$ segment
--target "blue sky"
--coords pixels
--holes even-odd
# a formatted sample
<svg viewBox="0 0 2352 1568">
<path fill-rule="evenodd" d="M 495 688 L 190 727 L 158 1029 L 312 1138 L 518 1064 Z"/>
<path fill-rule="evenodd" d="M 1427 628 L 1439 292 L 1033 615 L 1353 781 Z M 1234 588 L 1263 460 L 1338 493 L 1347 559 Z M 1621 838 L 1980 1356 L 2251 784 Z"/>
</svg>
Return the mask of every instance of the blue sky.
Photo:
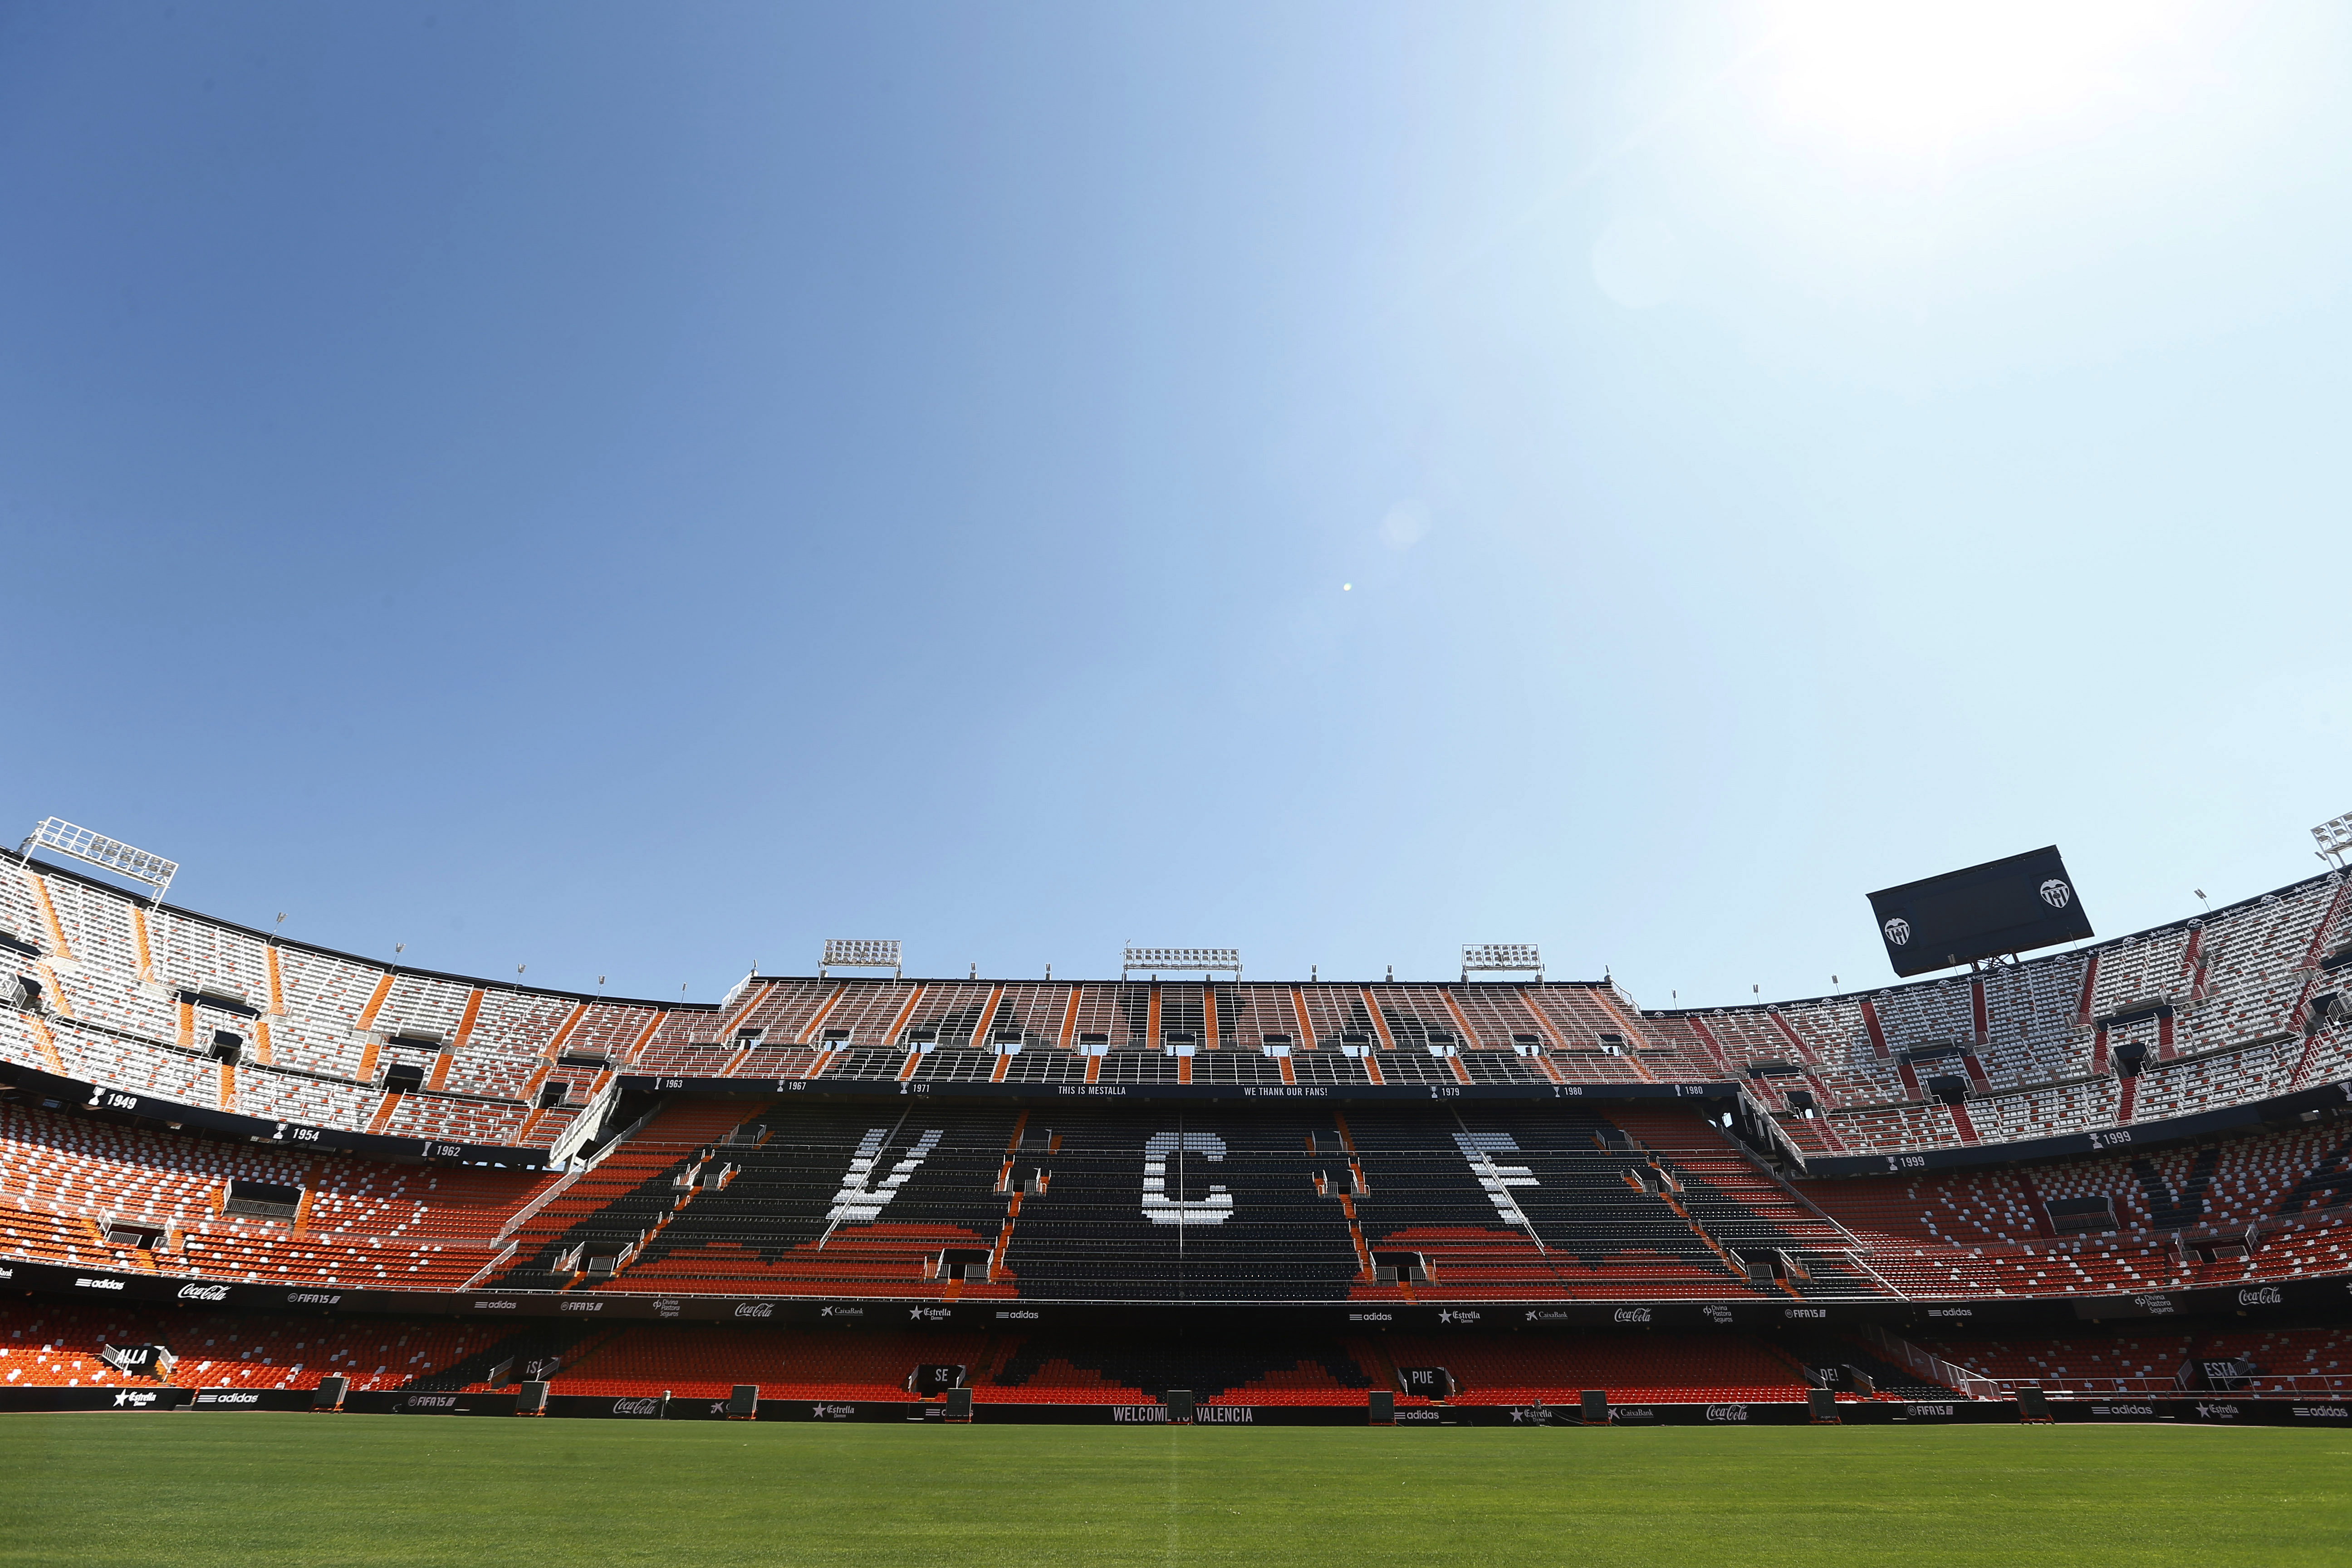
<svg viewBox="0 0 2352 1568">
<path fill-rule="evenodd" d="M 1121 942 L 1238 944 L 1254 976 L 1444 976 L 1462 941 L 1539 941 L 1556 975 L 1616 974 L 1646 1004 L 1802 994 L 1887 979 L 1864 891 L 2054 841 L 2103 933 L 2126 931 L 2310 873 L 2309 825 L 2352 807 L 2344 572 L 2352 253 L 2352 15 L 2334 7 L 2089 7 L 2060 26 L 1997 2 L 1941 15 L 1764 6 L 181 6 L 20 4 L 0 23 L 0 537 L 11 703 L 0 832 L 56 813 L 184 861 L 174 901 L 312 941 L 449 970 L 709 1000 L 750 966 L 804 973 L 826 935 L 898 936 L 919 973 L 1112 974 Z"/>
</svg>

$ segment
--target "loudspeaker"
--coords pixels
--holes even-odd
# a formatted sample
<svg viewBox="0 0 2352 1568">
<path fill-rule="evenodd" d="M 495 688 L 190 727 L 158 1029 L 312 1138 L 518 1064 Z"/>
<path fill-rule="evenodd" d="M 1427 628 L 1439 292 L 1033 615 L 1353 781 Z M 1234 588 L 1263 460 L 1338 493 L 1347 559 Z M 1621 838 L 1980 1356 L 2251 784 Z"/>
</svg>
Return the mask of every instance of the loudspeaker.
<svg viewBox="0 0 2352 1568">
<path fill-rule="evenodd" d="M 1808 1391 L 1808 1403 L 1811 1420 L 1816 1424 L 1836 1424 L 1842 1420 L 1837 1413 L 1835 1394 L 1831 1390 L 1816 1388 Z"/>
<path fill-rule="evenodd" d="M 313 1408 L 319 1410 L 334 1410 L 340 1408 L 348 1389 L 348 1378 L 339 1374 L 323 1377 L 315 1390 Z"/>
<path fill-rule="evenodd" d="M 1370 1425 L 1394 1425 L 1394 1394 L 1388 1390 L 1370 1390 L 1368 1394 L 1368 1421 Z"/>
<path fill-rule="evenodd" d="M 520 1415 L 543 1415 L 546 1410 L 550 1384 L 546 1382 L 532 1380 L 520 1383 L 515 1414 Z"/>
<path fill-rule="evenodd" d="M 2021 1421 L 2042 1422 L 2051 1421 L 2052 1417 L 2044 1390 L 2038 1386 L 2027 1385 L 2015 1390 Z"/>
<path fill-rule="evenodd" d="M 724 1410 L 728 1418 L 756 1418 L 760 1395 L 759 1384 L 737 1384 L 732 1386 Z"/>
<path fill-rule="evenodd" d="M 1192 1392 L 1188 1389 L 1169 1389 L 1163 1398 L 1168 1412 L 1168 1419 L 1172 1424 L 1189 1424 L 1194 1420 L 1194 1404 Z"/>
<path fill-rule="evenodd" d="M 1580 1419 L 1586 1425 L 1607 1424 L 1610 1415 L 1608 1395 L 1605 1390 L 1583 1390 L 1580 1395 Z"/>
<path fill-rule="evenodd" d="M 945 1391 L 945 1417 L 950 1421 L 970 1421 L 972 1417 L 972 1391 L 970 1387 L 959 1386 Z"/>
</svg>

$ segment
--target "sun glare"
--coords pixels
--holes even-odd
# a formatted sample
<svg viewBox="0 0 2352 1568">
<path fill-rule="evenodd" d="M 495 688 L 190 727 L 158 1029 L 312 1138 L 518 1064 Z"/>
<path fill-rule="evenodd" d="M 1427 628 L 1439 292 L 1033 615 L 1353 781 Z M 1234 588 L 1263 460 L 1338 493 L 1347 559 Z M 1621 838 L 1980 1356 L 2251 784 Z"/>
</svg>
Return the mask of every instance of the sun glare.
<svg viewBox="0 0 2352 1568">
<path fill-rule="evenodd" d="M 1784 10 L 1774 47 L 1782 107 L 1791 119 L 1837 132 L 1874 149 L 1895 153 L 1937 148 L 2080 114 L 2113 97 L 2125 84 L 2135 58 L 2167 36 L 2170 8 L 2161 4 L 2088 0 L 1973 0 L 1967 4 L 1906 3 L 1902 0 L 1801 0 Z"/>
</svg>

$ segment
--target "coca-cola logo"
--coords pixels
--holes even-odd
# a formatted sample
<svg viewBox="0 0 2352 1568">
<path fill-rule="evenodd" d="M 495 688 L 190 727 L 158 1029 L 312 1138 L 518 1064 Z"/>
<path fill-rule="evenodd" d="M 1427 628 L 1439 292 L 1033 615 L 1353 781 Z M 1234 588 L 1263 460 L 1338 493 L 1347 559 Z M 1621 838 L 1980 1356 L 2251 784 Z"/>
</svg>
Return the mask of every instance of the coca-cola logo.
<svg viewBox="0 0 2352 1568">
<path fill-rule="evenodd" d="M 1653 1321 L 1652 1310 L 1646 1308 L 1619 1308 L 1612 1314 L 1612 1321 L 1619 1323 L 1647 1323 Z"/>
<path fill-rule="evenodd" d="M 771 1302 L 740 1302 L 734 1308 L 734 1316 L 740 1319 L 771 1319 L 774 1312 L 774 1304 Z"/>
<path fill-rule="evenodd" d="M 1709 1422 L 1747 1422 L 1749 1418 L 1748 1407 L 1743 1404 L 1722 1404 L 1706 1405 L 1705 1419 Z"/>
<path fill-rule="evenodd" d="M 2246 1289 L 2237 1291 L 2237 1300 L 2240 1305 L 2269 1305 L 2283 1303 L 2283 1294 L 2276 1287 L 2265 1287 L 2255 1289 Z"/>
<path fill-rule="evenodd" d="M 228 1296 L 228 1288 L 225 1285 L 184 1284 L 177 1290 L 177 1299 L 184 1300 L 197 1300 L 214 1302 L 225 1301 Z"/>
<path fill-rule="evenodd" d="M 612 1407 L 612 1414 L 616 1416 L 655 1416 L 660 1414 L 661 1401 L 651 1397 L 625 1397 L 615 1399 Z"/>
</svg>

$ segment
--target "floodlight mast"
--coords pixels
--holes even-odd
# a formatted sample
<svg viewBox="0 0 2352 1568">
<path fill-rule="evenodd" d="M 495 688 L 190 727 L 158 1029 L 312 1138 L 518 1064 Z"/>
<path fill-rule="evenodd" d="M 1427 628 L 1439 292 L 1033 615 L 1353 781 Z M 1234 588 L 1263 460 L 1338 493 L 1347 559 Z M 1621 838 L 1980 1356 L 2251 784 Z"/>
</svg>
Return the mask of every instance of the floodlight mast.
<svg viewBox="0 0 2352 1568">
<path fill-rule="evenodd" d="M 1462 979 L 1465 984 L 1473 971 L 1534 973 L 1538 984 L 1543 983 L 1543 966 L 1537 943 L 1471 943 L 1462 947 Z"/>
<path fill-rule="evenodd" d="M 1156 973 L 1162 970 L 1215 972 L 1230 971 L 1237 983 L 1242 976 L 1242 967 L 1237 948 L 1128 947 L 1124 951 L 1122 975 L 1140 970 Z"/>
<path fill-rule="evenodd" d="M 2311 830 L 2317 846 L 2316 856 L 2342 868 L 2347 853 L 2352 851 L 2352 813 L 2347 813 L 2315 826 Z"/>
<path fill-rule="evenodd" d="M 830 967 L 867 968 L 891 968 L 894 980 L 902 978 L 901 944 L 898 940 L 866 939 L 826 939 L 818 972 L 818 978 L 827 978 Z"/>
<path fill-rule="evenodd" d="M 52 816 L 42 821 L 20 847 L 20 857 L 37 847 L 50 849 L 148 885 L 153 889 L 153 900 L 160 904 L 179 868 L 177 863 Z"/>
</svg>

